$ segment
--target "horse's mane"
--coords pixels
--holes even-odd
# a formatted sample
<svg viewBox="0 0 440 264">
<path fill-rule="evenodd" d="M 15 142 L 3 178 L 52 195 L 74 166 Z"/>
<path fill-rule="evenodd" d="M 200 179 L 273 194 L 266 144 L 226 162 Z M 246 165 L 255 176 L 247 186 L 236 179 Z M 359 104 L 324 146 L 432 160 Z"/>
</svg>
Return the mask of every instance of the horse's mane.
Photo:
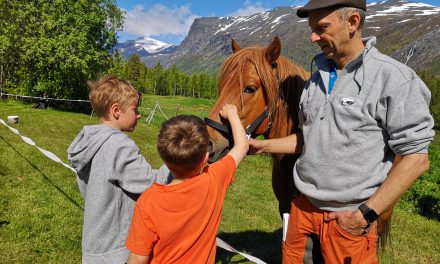
<svg viewBox="0 0 440 264">
<path fill-rule="evenodd" d="M 232 81 L 238 77 L 240 81 L 240 87 L 243 87 L 242 75 L 246 62 L 252 62 L 255 66 L 264 87 L 268 102 L 269 116 L 274 122 L 273 126 L 279 128 L 287 122 L 290 129 L 296 121 L 297 109 L 300 96 L 306 80 L 308 79 L 309 75 L 301 66 L 293 63 L 283 56 L 279 56 L 276 65 L 270 65 L 267 60 L 266 55 L 266 48 L 256 46 L 252 46 L 241 49 L 227 58 L 223 64 L 220 74 L 220 78 L 221 82 L 220 87 L 227 87 L 228 82 Z"/>
</svg>

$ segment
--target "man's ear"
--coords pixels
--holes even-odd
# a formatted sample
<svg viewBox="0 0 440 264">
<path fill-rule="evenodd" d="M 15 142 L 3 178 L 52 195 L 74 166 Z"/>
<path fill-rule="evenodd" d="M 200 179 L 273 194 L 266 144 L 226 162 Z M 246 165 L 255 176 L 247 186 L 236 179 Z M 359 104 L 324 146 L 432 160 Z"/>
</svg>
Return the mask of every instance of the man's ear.
<svg viewBox="0 0 440 264">
<path fill-rule="evenodd" d="M 352 33 L 359 29 L 360 25 L 361 18 L 359 13 L 355 12 L 349 16 L 349 17 L 347 21 L 348 22 L 349 32 Z"/>
<path fill-rule="evenodd" d="M 121 111 L 119 103 L 113 103 L 110 108 L 110 115 L 116 119 L 118 119 L 121 113 Z"/>
</svg>

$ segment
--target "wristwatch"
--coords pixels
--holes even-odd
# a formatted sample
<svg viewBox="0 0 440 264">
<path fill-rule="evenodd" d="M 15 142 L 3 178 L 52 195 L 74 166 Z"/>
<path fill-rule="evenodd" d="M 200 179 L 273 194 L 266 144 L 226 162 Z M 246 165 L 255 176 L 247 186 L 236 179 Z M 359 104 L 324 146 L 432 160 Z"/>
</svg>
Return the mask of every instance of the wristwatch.
<svg viewBox="0 0 440 264">
<path fill-rule="evenodd" d="M 358 207 L 359 209 L 362 213 L 365 220 L 369 223 L 373 223 L 379 216 L 374 210 L 370 208 L 364 203 Z"/>
</svg>

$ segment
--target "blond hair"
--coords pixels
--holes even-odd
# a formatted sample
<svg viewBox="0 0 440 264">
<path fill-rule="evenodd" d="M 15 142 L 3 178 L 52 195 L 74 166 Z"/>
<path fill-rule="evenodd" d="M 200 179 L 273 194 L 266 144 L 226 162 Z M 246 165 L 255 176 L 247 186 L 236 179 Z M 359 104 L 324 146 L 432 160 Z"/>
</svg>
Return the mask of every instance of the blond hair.
<svg viewBox="0 0 440 264">
<path fill-rule="evenodd" d="M 358 13 L 360 16 L 359 26 L 358 28 L 359 30 L 362 29 L 366 18 L 366 11 L 363 10 L 358 8 L 352 7 L 342 7 L 335 10 L 339 13 L 341 23 L 347 22 L 349 17 L 354 13 Z"/>
<path fill-rule="evenodd" d="M 90 90 L 89 97 L 94 111 L 99 118 L 108 118 L 110 113 L 110 109 L 113 103 L 118 103 L 122 111 L 124 111 L 130 106 L 138 103 L 140 98 L 139 94 L 130 83 L 124 80 L 118 79 L 116 76 L 106 75 L 97 80 L 93 82 L 89 82 Z"/>
<path fill-rule="evenodd" d="M 209 136 L 206 125 L 199 117 L 191 115 L 179 115 L 163 122 L 157 141 L 157 147 L 159 154 L 165 163 L 169 166 L 170 170 L 178 170 L 179 175 L 184 175 L 197 169 L 200 164 L 203 160 L 208 150 L 209 140 Z"/>
</svg>

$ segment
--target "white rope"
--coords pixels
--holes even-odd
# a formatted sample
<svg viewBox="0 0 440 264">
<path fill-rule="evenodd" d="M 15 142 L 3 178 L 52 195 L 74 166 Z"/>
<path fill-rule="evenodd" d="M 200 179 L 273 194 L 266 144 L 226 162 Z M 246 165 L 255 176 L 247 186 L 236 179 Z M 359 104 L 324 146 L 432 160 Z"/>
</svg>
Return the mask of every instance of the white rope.
<svg viewBox="0 0 440 264">
<path fill-rule="evenodd" d="M 0 123 L 2 124 L 8 128 L 15 134 L 20 136 L 24 142 L 25 142 L 30 145 L 35 147 L 47 157 L 56 162 L 60 163 L 64 166 L 69 169 L 76 174 L 76 170 L 67 164 L 62 161 L 61 159 L 51 152 L 41 148 L 37 146 L 33 140 L 27 137 L 21 135 L 19 131 L 11 126 L 7 125 L 3 119 L 0 119 Z M 241 255 L 247 259 L 255 263 L 260 264 L 267 264 L 267 263 L 257 258 L 247 254 L 238 251 L 228 244 L 219 238 L 217 236 L 216 241 L 216 243 L 218 247 L 222 248 L 230 252 L 237 253 Z"/>
<path fill-rule="evenodd" d="M 24 95 L 20 95 L 4 93 L 0 93 L 0 96 L 4 96 L 2 95 L 8 96 L 12 96 L 18 98 L 16 97 L 25 98 L 40 99 L 45 100 L 60 101 L 77 102 L 86 102 L 90 103 L 90 101 L 88 100 L 78 100 L 64 99 L 56 98 L 42 97 L 28 96 Z"/>
</svg>

